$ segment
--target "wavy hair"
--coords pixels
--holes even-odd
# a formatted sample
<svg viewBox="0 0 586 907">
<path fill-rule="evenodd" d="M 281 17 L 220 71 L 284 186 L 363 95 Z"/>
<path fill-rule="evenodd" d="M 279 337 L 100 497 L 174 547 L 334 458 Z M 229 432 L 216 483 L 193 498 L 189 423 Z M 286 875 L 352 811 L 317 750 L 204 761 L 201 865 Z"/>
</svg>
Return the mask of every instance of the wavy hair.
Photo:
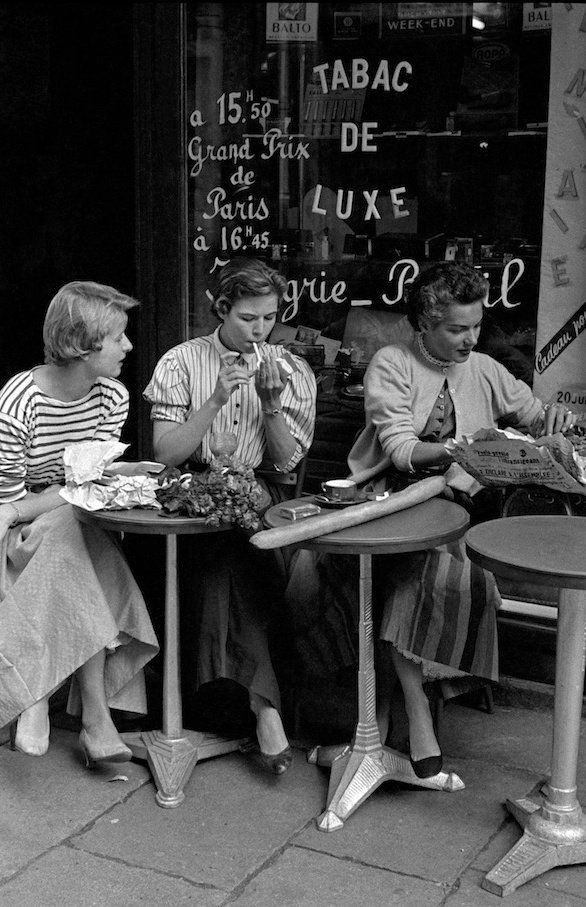
<svg viewBox="0 0 586 907">
<path fill-rule="evenodd" d="M 287 281 L 284 276 L 258 259 L 248 258 L 238 258 L 230 261 L 223 269 L 220 276 L 218 287 L 211 306 L 211 311 L 219 318 L 229 312 L 233 304 L 246 297 L 266 296 L 273 293 L 277 295 L 278 305 L 280 306 L 287 288 Z"/>
<path fill-rule="evenodd" d="M 423 328 L 432 328 L 443 321 L 447 314 L 450 304 L 454 302 L 464 306 L 483 300 L 489 288 L 489 283 L 481 272 L 463 263 L 442 262 L 431 266 L 420 273 L 406 290 L 406 298 L 408 319 L 412 327 L 417 331 Z"/>
<path fill-rule="evenodd" d="M 85 358 L 89 353 L 101 350 L 104 337 L 125 325 L 125 312 L 139 304 L 137 300 L 109 286 L 89 281 L 73 281 L 61 287 L 50 303 L 44 320 L 43 335 L 45 362 L 62 365 Z"/>
</svg>

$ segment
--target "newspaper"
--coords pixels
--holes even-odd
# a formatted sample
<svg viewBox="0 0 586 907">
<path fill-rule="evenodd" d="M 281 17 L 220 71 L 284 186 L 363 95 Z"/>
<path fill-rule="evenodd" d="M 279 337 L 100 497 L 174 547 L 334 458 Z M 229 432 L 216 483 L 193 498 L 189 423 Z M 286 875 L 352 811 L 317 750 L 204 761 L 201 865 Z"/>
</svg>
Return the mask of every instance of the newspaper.
<svg viewBox="0 0 586 907">
<path fill-rule="evenodd" d="M 446 444 L 456 462 L 468 473 L 484 486 L 498 486 L 531 484 L 542 485 L 566 493 L 586 494 L 586 459 L 575 451 L 571 442 L 561 434 L 537 440 L 513 430 L 484 429 L 459 440 L 451 439 Z"/>
</svg>

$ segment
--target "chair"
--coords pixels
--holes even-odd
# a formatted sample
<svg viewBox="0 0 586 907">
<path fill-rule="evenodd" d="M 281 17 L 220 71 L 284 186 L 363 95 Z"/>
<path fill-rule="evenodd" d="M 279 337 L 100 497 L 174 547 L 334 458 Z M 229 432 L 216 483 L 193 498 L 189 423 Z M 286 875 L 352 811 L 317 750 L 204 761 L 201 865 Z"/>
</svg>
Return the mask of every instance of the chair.
<svg viewBox="0 0 586 907">
<path fill-rule="evenodd" d="M 6 577 L 7 555 L 8 533 L 6 534 L 0 543 L 0 602 L 2 601 L 6 593 Z"/>
<path fill-rule="evenodd" d="M 273 468 L 265 468 L 261 467 L 255 470 L 255 474 L 257 478 L 261 478 L 274 485 L 285 486 L 292 490 L 291 498 L 297 498 L 301 496 L 303 488 L 307 466 L 307 456 L 306 454 L 292 471 L 278 471 Z"/>
<path fill-rule="evenodd" d="M 6 591 L 6 569 L 8 533 L 7 533 L 0 544 L 0 603 L 3 599 Z M 9 724 L 4 727 L 0 727 L 0 744 L 7 742 L 9 738 Z"/>
<path fill-rule="evenodd" d="M 532 485 L 517 487 L 506 497 L 502 510 L 502 517 L 538 514 L 565 515 L 573 515 L 573 510 L 568 494 L 545 487 Z"/>
</svg>

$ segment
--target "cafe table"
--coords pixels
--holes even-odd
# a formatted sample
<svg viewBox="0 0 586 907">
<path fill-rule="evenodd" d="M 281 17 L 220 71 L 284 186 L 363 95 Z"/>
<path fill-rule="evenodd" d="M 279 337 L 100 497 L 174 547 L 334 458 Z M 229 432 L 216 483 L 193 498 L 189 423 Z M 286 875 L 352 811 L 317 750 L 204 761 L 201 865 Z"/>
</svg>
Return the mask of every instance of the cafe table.
<svg viewBox="0 0 586 907">
<path fill-rule="evenodd" d="M 412 507 L 362 524 L 296 543 L 293 547 L 344 556 L 357 555 L 359 559 L 359 632 L 358 709 L 357 722 L 352 744 L 341 746 L 331 761 L 326 810 L 317 819 L 318 830 L 329 832 L 342 828 L 345 820 L 385 781 L 393 780 L 420 787 L 446 791 L 457 791 L 465 786 L 456 773 L 441 771 L 431 778 L 421 779 L 416 776 L 407 756 L 382 744 L 376 718 L 376 675 L 375 671 L 372 606 L 372 557 L 381 554 L 397 554 L 428 549 L 457 540 L 465 534 L 469 521 L 468 513 L 457 504 L 438 498 L 433 498 Z M 265 524 L 271 528 L 291 524 L 280 513 L 281 505 L 273 505 L 264 516 Z M 320 749 L 331 749 L 316 747 L 308 756 L 309 762 L 320 763 Z M 313 498 L 308 496 L 287 503 L 292 505 L 310 502 Z"/>
<path fill-rule="evenodd" d="M 466 538 L 468 556 L 482 567 L 506 579 L 527 581 L 558 589 L 558 610 L 552 751 L 550 775 L 527 796 L 517 800 L 506 800 L 506 806 L 524 831 L 521 838 L 484 878 L 482 885 L 488 891 L 503 896 L 555 866 L 570 865 L 586 862 L 586 825 L 578 799 L 576 782 L 581 714 L 584 688 L 586 608 L 586 521 L 583 517 L 534 515 L 493 520 L 476 526 L 469 531 Z"/>
<path fill-rule="evenodd" d="M 229 527 L 214 527 L 206 525 L 203 518 L 171 517 L 162 516 L 160 511 L 143 509 L 89 511 L 75 506 L 76 517 L 82 522 L 113 532 L 164 536 L 166 540 L 165 591 L 165 637 L 164 641 L 162 729 L 122 735 L 136 758 L 147 760 L 157 788 L 155 799 L 159 806 L 169 808 L 178 807 L 184 799 L 184 790 L 197 761 L 236 750 L 242 745 L 243 739 L 225 739 L 201 732 L 188 731 L 183 728 L 179 649 L 180 643 L 177 547 L 177 535 L 202 535 L 224 531 Z"/>
</svg>

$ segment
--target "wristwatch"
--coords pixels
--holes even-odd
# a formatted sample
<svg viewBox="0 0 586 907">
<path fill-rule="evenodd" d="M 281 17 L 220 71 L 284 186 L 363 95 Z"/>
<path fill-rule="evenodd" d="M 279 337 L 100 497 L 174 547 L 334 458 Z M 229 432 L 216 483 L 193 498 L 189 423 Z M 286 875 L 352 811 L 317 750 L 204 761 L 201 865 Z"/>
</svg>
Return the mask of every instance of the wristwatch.
<svg viewBox="0 0 586 907">
<path fill-rule="evenodd" d="M 280 414 L 283 415 L 283 410 L 279 408 L 274 408 L 276 409 L 268 410 L 262 409 L 263 414 L 268 415 L 276 415 Z"/>
</svg>

